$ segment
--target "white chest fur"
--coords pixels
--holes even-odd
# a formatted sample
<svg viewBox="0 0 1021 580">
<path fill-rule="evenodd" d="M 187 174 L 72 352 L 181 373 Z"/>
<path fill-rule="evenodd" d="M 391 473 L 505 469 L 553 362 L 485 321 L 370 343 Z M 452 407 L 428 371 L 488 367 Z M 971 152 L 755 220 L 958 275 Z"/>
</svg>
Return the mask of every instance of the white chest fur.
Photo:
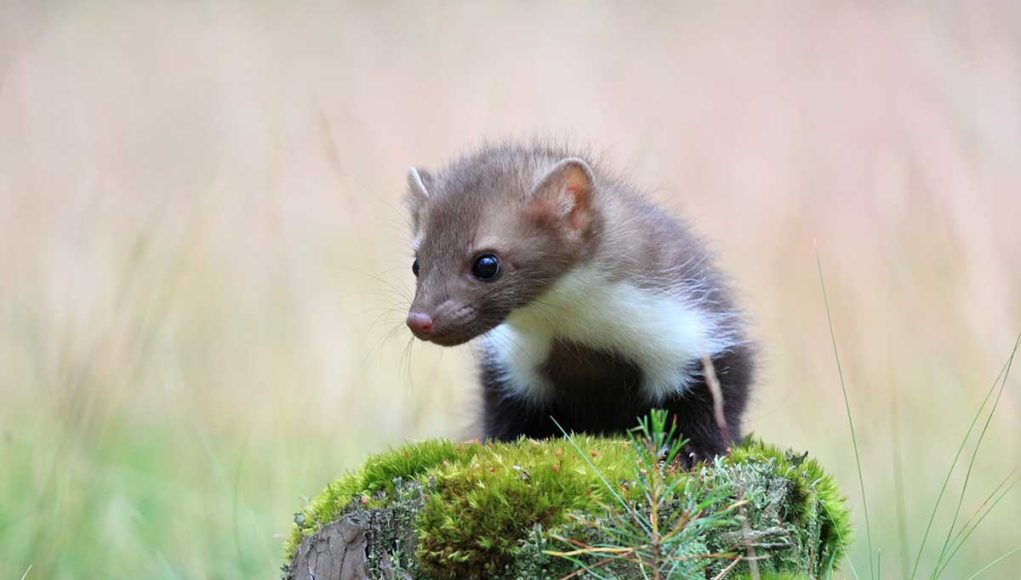
<svg viewBox="0 0 1021 580">
<path fill-rule="evenodd" d="M 553 387 L 538 369 L 549 356 L 554 340 L 562 339 L 596 349 L 617 352 L 636 363 L 642 370 L 644 378 L 643 390 L 653 402 L 681 392 L 692 382 L 691 365 L 706 355 L 714 355 L 734 345 L 723 328 L 721 320 L 685 297 L 642 289 L 628 282 L 613 282 L 600 272 L 589 268 L 580 268 L 564 276 L 550 291 L 528 306 L 513 312 L 505 322 L 485 336 L 487 350 L 500 361 L 515 395 L 540 400 L 546 397 Z"/>
</svg>

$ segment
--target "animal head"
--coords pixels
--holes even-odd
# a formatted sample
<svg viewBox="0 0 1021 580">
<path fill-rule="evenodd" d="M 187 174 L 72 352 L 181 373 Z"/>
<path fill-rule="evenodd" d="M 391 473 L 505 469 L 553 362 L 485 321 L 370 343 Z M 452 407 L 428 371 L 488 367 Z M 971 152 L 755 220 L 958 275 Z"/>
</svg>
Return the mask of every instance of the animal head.
<svg viewBox="0 0 1021 580">
<path fill-rule="evenodd" d="M 559 158 L 547 154 L 513 150 L 489 150 L 460 160 L 434 175 L 414 167 L 409 168 L 407 204 L 412 214 L 414 262 L 411 269 L 417 278 L 416 293 L 406 322 L 417 338 L 446 346 L 462 344 L 489 331 L 504 321 L 511 312 L 534 301 L 553 283 L 582 259 L 598 232 L 597 185 L 595 173 L 584 160 L 574 157 Z"/>
</svg>

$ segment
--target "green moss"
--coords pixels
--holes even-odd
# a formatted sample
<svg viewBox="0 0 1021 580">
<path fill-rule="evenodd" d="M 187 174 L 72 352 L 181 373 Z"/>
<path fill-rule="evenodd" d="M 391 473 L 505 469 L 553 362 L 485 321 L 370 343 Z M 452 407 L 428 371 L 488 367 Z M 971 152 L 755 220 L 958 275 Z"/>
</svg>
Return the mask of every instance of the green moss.
<svg viewBox="0 0 1021 580">
<path fill-rule="evenodd" d="M 563 523 L 567 513 L 602 513 L 609 493 L 592 468 L 563 439 L 541 444 L 527 439 L 514 443 L 481 446 L 469 461 L 450 464 L 434 471 L 435 486 L 418 520 L 420 565 L 433 576 L 464 578 L 479 575 L 490 577 L 497 575 L 522 550 L 522 540 L 535 525 L 551 529 Z M 577 437 L 576 441 L 606 480 L 615 481 L 629 477 L 634 469 L 627 441 Z"/>
<path fill-rule="evenodd" d="M 394 487 L 394 482 L 407 482 L 423 495 L 405 517 L 414 522 L 416 577 L 559 577 L 570 563 L 547 555 L 546 551 L 564 549 L 564 541 L 554 539 L 583 531 L 586 542 L 598 542 L 601 526 L 611 525 L 620 516 L 616 493 L 635 496 L 636 453 L 628 440 L 577 436 L 572 442 L 561 439 L 488 444 L 429 441 L 395 449 L 370 458 L 363 467 L 332 484 L 299 514 L 286 550 L 289 559 L 303 538 L 350 511 L 392 507 L 402 500 L 405 486 Z M 763 530 L 765 544 L 784 544 L 784 549 L 764 549 L 769 557 L 760 562 L 760 569 L 775 578 L 795 578 L 802 571 L 814 575 L 831 570 L 844 554 L 851 532 L 844 500 L 835 485 L 814 460 L 751 439 L 736 447 L 730 456 L 694 472 L 672 471 L 671 478 L 695 477 L 730 486 L 747 501 L 746 516 L 754 530 Z M 719 529 L 700 541 L 714 550 L 733 546 L 740 528 Z M 741 567 L 733 571 L 739 575 L 747 570 Z M 722 570 L 724 561 L 712 566 Z"/>
<path fill-rule="evenodd" d="M 428 470 L 444 463 L 457 461 L 464 453 L 465 448 L 470 449 L 470 445 L 456 445 L 444 439 L 415 443 L 369 458 L 363 466 L 363 493 L 373 493 L 384 491 L 393 492 L 394 479 L 412 480 Z"/>
<path fill-rule="evenodd" d="M 727 460 L 732 465 L 759 463 L 771 463 L 776 474 L 794 483 L 796 492 L 795 501 L 789 504 L 796 507 L 795 523 L 803 529 L 811 525 L 813 519 L 818 518 L 820 547 L 819 554 L 821 571 L 830 572 L 844 555 L 853 538 L 850 516 L 846 506 L 846 499 L 830 476 L 826 474 L 815 459 L 770 445 L 756 439 L 749 438 L 740 445 L 734 448 Z"/>
<path fill-rule="evenodd" d="M 295 525 L 285 546 L 285 559 L 289 560 L 304 537 L 313 534 L 324 525 L 335 520 L 357 499 L 366 507 L 372 504 L 372 495 L 384 492 L 393 492 L 395 479 L 411 481 L 429 469 L 446 462 L 457 461 L 465 446 L 442 440 L 432 440 L 408 445 L 370 457 L 359 470 L 348 474 L 331 484 L 300 513 L 295 516 Z"/>
</svg>

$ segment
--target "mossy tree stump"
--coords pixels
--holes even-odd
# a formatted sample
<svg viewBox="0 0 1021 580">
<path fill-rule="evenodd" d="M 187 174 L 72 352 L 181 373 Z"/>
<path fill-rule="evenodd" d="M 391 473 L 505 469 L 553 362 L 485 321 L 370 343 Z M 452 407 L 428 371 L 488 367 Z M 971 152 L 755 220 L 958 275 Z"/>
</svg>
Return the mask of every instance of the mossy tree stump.
<svg viewBox="0 0 1021 580">
<path fill-rule="evenodd" d="M 834 483 L 812 459 L 752 440 L 735 447 L 729 456 L 688 470 L 668 468 L 656 473 L 675 493 L 655 511 L 650 508 L 647 475 L 632 440 L 579 437 L 568 439 L 481 444 L 432 441 L 409 445 L 370 458 L 361 469 L 333 483 L 298 515 L 286 551 L 285 577 L 294 579 L 429 578 L 536 578 L 587 577 L 586 566 L 603 577 L 642 577 L 642 568 L 660 567 L 676 577 L 746 577 L 754 565 L 763 577 L 822 577 L 836 568 L 851 537 L 846 505 Z M 654 563 L 648 554 L 659 553 L 655 538 L 637 537 L 626 530 L 652 531 L 660 535 L 676 533 L 670 552 Z"/>
</svg>

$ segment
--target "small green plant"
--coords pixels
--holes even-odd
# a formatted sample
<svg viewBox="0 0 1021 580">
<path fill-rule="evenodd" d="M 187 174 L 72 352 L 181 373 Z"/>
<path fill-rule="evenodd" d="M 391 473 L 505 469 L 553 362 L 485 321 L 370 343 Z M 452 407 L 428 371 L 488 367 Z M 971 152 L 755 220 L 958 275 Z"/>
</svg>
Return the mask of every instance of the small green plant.
<svg viewBox="0 0 1021 580">
<path fill-rule="evenodd" d="M 665 410 L 654 410 L 632 431 L 630 442 L 635 456 L 634 477 L 629 481 L 614 485 L 604 477 L 602 481 L 620 507 L 606 509 L 606 515 L 596 520 L 580 521 L 576 528 L 599 540 L 591 543 L 575 538 L 555 536 L 573 549 L 563 551 L 547 550 L 550 555 L 570 560 L 582 571 L 598 578 L 629 575 L 653 578 L 703 577 L 707 568 L 716 561 L 727 560 L 736 564 L 741 558 L 738 543 L 734 543 L 722 551 L 712 551 L 704 540 L 718 530 L 738 527 L 741 521 L 740 508 L 746 503 L 732 481 L 718 476 L 719 470 L 685 471 L 681 463 L 681 454 L 686 441 L 678 435 L 676 425 Z M 581 448 L 565 433 L 579 457 L 586 458 Z"/>
</svg>

